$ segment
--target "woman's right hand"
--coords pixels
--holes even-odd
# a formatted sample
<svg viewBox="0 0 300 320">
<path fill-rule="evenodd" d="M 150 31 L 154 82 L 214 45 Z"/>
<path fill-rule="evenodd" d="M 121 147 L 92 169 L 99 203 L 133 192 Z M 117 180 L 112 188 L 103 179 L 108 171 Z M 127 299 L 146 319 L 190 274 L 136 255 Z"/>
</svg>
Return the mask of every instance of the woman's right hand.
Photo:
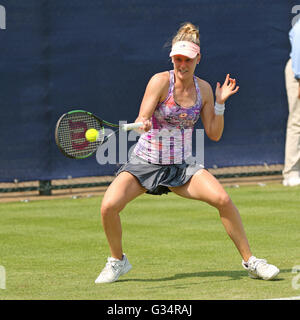
<svg viewBox="0 0 300 320">
<path fill-rule="evenodd" d="M 150 130 L 152 126 L 152 122 L 151 121 L 147 119 L 148 120 L 143 120 L 143 124 L 144 124 L 142 128 L 142 130 L 146 132 Z"/>
<path fill-rule="evenodd" d="M 140 130 L 144 132 L 146 132 L 150 130 L 152 126 L 152 122 L 150 120 L 143 117 L 140 117 L 136 119 L 135 122 L 143 122 L 143 126 L 139 127 L 138 129 L 140 132 Z"/>
</svg>

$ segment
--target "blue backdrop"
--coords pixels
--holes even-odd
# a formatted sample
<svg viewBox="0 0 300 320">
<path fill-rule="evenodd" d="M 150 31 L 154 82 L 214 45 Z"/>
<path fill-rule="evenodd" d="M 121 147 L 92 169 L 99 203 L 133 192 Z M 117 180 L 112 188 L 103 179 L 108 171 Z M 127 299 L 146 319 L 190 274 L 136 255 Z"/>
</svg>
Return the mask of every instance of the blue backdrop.
<svg viewBox="0 0 300 320">
<path fill-rule="evenodd" d="M 55 145 L 54 132 L 56 121 L 62 113 L 78 107 L 88 110 L 112 122 L 120 120 L 135 121 L 147 82 L 154 73 L 171 69 L 169 50 L 165 45 L 172 37 L 182 22 L 190 21 L 199 26 L 201 41 L 202 60 L 196 70 L 196 75 L 208 81 L 214 89 L 217 81 L 223 81 L 227 72 L 236 78 L 240 86 L 240 92 L 231 98 L 226 105 L 224 135 L 218 143 L 205 139 L 205 167 L 283 163 L 286 125 L 288 110 L 284 79 L 284 69 L 290 50 L 288 34 L 295 13 L 291 13 L 296 1 L 280 0 L 126 0 L 25 0 L 0 0 L 6 11 L 6 30 L 0 30 L 0 105 L 1 109 L 0 126 L 0 181 L 47 179 L 113 174 L 117 167 L 113 165 L 98 165 L 95 156 L 85 160 L 73 160 L 64 157 Z M 203 127 L 199 120 L 197 128 Z"/>
</svg>

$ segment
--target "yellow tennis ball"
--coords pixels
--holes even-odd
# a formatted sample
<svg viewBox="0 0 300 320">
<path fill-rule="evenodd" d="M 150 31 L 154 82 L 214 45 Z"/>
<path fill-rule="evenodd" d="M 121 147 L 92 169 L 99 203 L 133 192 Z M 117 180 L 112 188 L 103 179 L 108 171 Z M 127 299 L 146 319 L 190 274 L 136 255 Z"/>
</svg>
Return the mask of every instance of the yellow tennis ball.
<svg viewBox="0 0 300 320">
<path fill-rule="evenodd" d="M 93 129 L 88 129 L 85 133 L 85 135 L 86 139 L 90 142 L 95 142 L 97 140 L 98 136 L 98 132 L 97 130 L 92 128 Z"/>
</svg>

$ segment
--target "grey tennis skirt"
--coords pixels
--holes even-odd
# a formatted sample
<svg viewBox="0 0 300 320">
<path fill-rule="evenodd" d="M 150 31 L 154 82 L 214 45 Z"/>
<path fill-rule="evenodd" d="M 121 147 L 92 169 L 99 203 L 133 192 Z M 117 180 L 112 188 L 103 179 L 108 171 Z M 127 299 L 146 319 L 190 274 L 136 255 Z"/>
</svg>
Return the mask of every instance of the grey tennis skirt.
<svg viewBox="0 0 300 320">
<path fill-rule="evenodd" d="M 146 193 L 155 195 L 159 195 L 166 194 L 172 191 L 167 187 L 174 187 L 183 185 L 198 171 L 204 168 L 202 164 L 197 164 L 196 162 L 188 163 L 165 165 L 148 163 L 148 162 L 138 157 L 134 154 L 132 154 L 129 160 L 124 164 L 119 169 L 116 174 L 117 175 L 124 171 L 128 172 L 135 176 L 139 181 L 142 186 L 147 189 Z"/>
</svg>

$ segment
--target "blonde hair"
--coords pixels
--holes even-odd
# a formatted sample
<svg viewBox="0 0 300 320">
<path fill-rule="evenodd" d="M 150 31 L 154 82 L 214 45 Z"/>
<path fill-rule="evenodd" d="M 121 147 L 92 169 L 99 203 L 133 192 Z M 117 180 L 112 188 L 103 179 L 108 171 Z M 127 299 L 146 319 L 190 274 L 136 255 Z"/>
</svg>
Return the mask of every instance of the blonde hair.
<svg viewBox="0 0 300 320">
<path fill-rule="evenodd" d="M 200 39 L 199 30 L 195 25 L 190 22 L 186 22 L 182 24 L 177 32 L 177 34 L 173 37 L 172 41 L 172 45 L 179 41 L 189 41 L 194 43 L 200 46 Z"/>
</svg>

